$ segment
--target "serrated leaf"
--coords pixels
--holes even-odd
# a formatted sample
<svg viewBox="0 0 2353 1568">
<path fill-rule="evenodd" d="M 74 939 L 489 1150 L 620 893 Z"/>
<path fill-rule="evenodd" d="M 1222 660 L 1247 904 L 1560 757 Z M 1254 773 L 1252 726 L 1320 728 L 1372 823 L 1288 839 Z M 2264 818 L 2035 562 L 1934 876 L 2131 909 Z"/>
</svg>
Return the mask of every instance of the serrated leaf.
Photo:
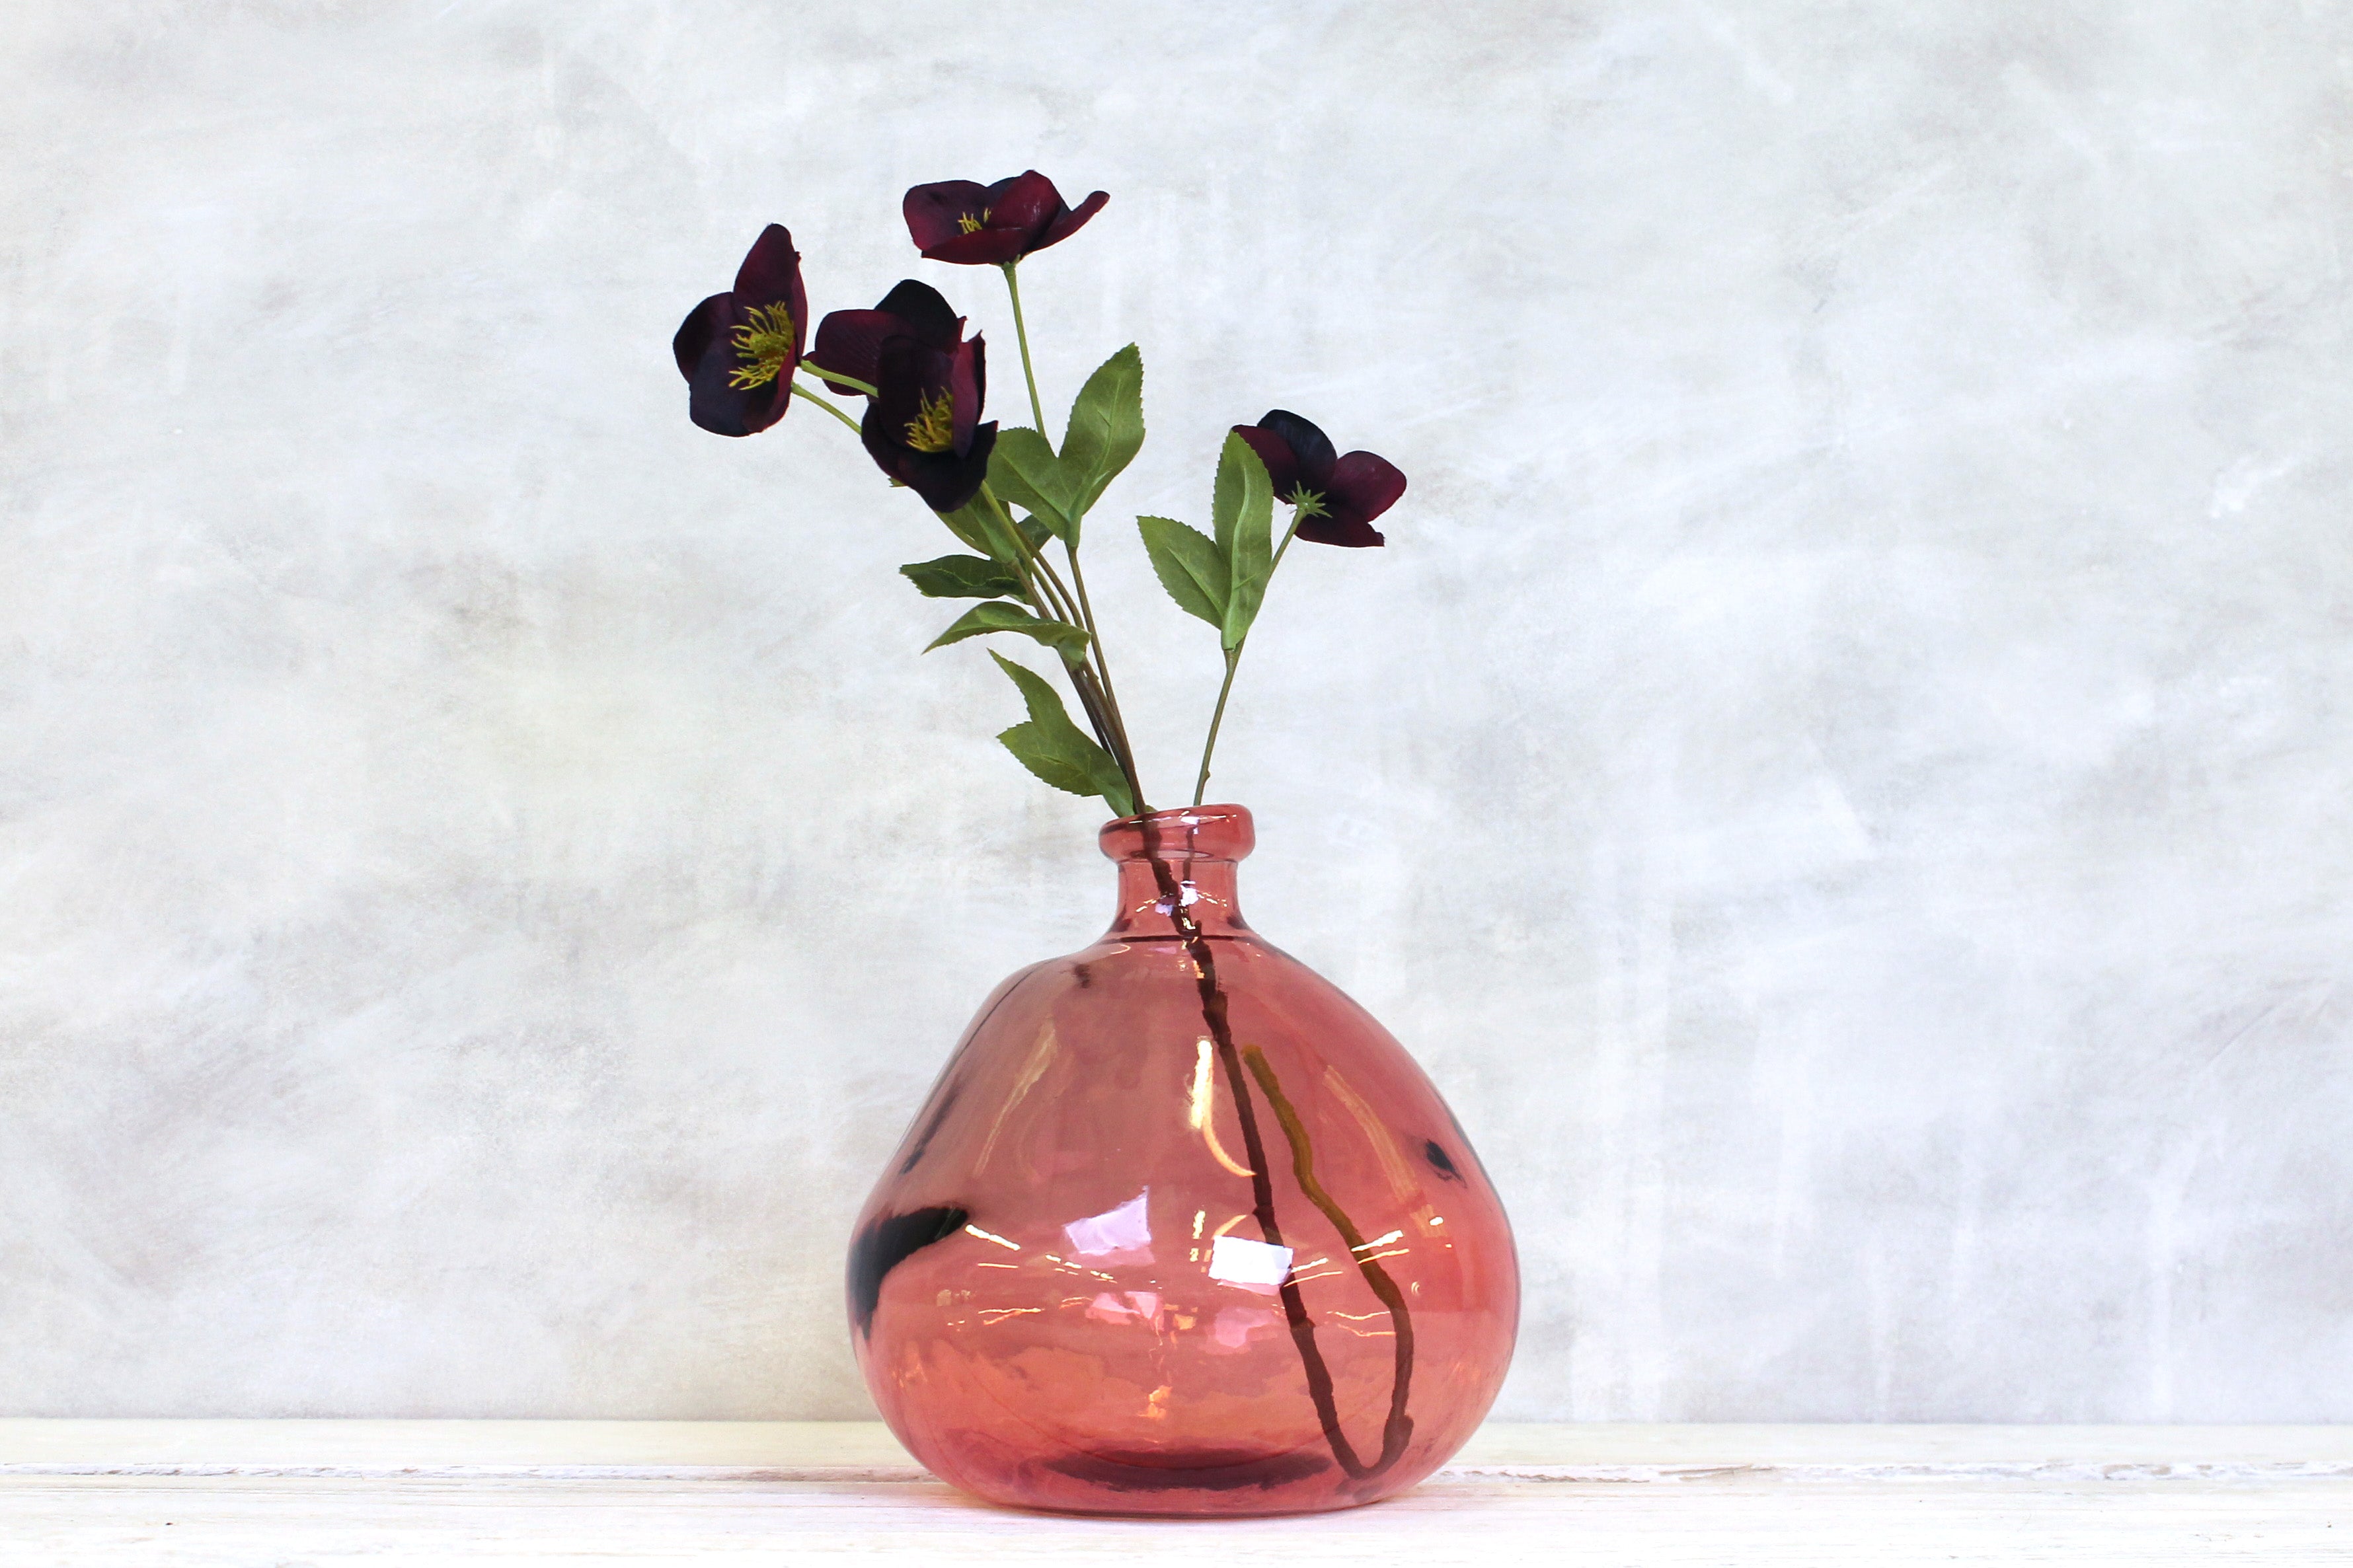
<svg viewBox="0 0 2353 1568">
<path fill-rule="evenodd" d="M 1042 677 L 991 650 L 991 656 L 1020 690 L 1029 714 L 1028 721 L 1002 731 L 997 738 L 1029 772 L 1051 786 L 1082 796 L 1101 796 L 1118 817 L 1134 815 L 1134 804 L 1124 779 L 1112 755 L 1071 721 L 1059 696 Z"/>
<path fill-rule="evenodd" d="M 923 595 L 930 597 L 987 598 L 1019 596 L 1023 591 L 1022 580 L 1007 567 L 987 556 L 948 555 L 927 562 L 903 565 L 898 569 Z"/>
<path fill-rule="evenodd" d="M 1088 378 L 1073 403 L 1060 458 L 1071 490 L 1067 514 L 1075 524 L 1138 453 L 1145 436 L 1141 393 L 1143 373 L 1139 348 L 1132 343 L 1116 352 Z"/>
<path fill-rule="evenodd" d="M 1137 519 L 1149 560 L 1162 584 L 1181 609 L 1222 630 L 1229 591 L 1229 571 L 1214 542 L 1197 530 L 1176 520 L 1147 516 Z"/>
<path fill-rule="evenodd" d="M 1072 484 L 1069 475 L 1042 433 L 1025 427 L 1000 428 L 989 458 L 989 484 L 996 494 L 1008 502 L 1027 509 L 1061 538 L 1075 543 L 1076 530 L 1072 521 Z"/>
<path fill-rule="evenodd" d="M 1213 513 L 1218 532 L 1216 543 L 1228 569 L 1229 585 L 1222 618 L 1222 646 L 1229 650 L 1241 645 L 1259 610 L 1272 567 L 1272 499 L 1271 479 L 1263 462 L 1240 436 L 1229 434 L 1222 452 L 1213 493 Z"/>
<path fill-rule="evenodd" d="M 969 637 L 997 632 L 1013 632 L 1030 637 L 1042 644 L 1060 649 L 1079 649 L 1084 647 L 1088 636 L 1082 628 L 1060 621 L 1041 619 L 1018 605 L 998 602 L 988 602 L 975 605 L 922 651 L 927 652 Z"/>
</svg>

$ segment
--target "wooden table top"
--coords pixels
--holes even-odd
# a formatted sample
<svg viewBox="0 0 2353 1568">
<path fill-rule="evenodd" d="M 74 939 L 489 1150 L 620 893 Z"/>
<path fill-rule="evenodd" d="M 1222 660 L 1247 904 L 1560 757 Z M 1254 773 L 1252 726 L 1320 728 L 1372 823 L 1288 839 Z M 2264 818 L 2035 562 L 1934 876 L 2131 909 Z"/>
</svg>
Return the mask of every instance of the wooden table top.
<svg viewBox="0 0 2353 1568">
<path fill-rule="evenodd" d="M 1489 1425 L 1445 1471 L 1398 1499 L 1350 1512 L 1266 1520 L 1177 1522 L 1036 1515 L 976 1503 L 925 1475 L 878 1424 L 499 1421 L 0 1420 L 0 1563 L 37 1564 L 486 1564 L 872 1562 L 1514 1564 L 2115 1563 L 2353 1563 L 2353 1427 Z"/>
</svg>

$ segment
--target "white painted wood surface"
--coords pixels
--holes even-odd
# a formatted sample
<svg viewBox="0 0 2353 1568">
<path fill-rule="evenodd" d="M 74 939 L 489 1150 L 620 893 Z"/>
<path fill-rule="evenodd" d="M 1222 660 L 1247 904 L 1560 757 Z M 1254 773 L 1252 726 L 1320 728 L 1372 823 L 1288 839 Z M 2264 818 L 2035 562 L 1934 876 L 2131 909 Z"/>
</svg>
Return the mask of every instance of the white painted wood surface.
<svg viewBox="0 0 2353 1568">
<path fill-rule="evenodd" d="M 1286 1519 L 1176 1523 L 1032 1515 L 974 1503 L 923 1474 L 878 1425 L 822 1423 L 0 1420 L 0 1563 L 13 1568 L 54 1564 L 510 1564 L 752 1562 L 1369 1563 L 1789 1564 L 2353 1563 L 2353 1427 L 1489 1426 L 1446 1471 L 1403 1498 L 1352 1512 Z"/>
</svg>

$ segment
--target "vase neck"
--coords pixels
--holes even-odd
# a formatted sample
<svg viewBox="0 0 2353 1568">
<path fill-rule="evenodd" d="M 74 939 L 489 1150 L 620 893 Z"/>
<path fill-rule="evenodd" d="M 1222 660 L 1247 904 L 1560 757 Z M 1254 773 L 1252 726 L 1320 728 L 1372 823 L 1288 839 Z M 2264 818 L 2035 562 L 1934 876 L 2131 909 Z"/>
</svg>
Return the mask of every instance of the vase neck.
<svg viewBox="0 0 2353 1568">
<path fill-rule="evenodd" d="M 1107 937 L 1115 940 L 1145 940 L 1179 936 L 1178 910 L 1205 937 L 1249 931 L 1237 905 L 1236 864 L 1254 847 L 1254 830 L 1247 809 L 1229 805 L 1166 811 L 1116 820 L 1102 829 L 1101 847 L 1118 867 L 1118 902 Z"/>
</svg>

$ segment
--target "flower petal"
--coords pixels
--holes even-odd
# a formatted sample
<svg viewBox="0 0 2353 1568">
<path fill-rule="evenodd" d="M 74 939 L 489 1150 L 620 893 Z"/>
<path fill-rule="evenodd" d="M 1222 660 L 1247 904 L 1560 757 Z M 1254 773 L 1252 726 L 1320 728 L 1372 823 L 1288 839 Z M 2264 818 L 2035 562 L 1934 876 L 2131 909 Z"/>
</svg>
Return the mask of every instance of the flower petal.
<svg viewBox="0 0 2353 1568">
<path fill-rule="evenodd" d="M 713 298 L 727 302 L 727 308 L 716 313 L 713 329 L 689 374 L 691 418 L 695 425 L 714 434 L 736 437 L 754 434 L 777 423 L 787 410 L 791 391 L 790 369 L 757 387 L 741 388 L 733 384 L 733 374 L 743 363 L 732 335 L 742 316 L 731 295 Z M 688 321 L 693 327 L 713 301 L 706 300 Z M 686 338 L 687 328 L 681 327 L 681 341 Z"/>
<path fill-rule="evenodd" d="M 720 292 L 703 300 L 685 318 L 673 339 L 674 358 L 682 376 L 692 382 L 697 367 L 713 339 L 723 336 L 732 320 L 733 295 Z"/>
<path fill-rule="evenodd" d="M 1098 191 L 1090 195 L 1078 208 L 1064 211 L 1055 217 L 1030 247 L 1033 252 L 1059 243 L 1082 227 L 1108 203 L 1107 192 Z"/>
<path fill-rule="evenodd" d="M 979 335 L 958 346 L 950 362 L 949 384 L 953 401 L 952 429 L 952 449 L 961 457 L 970 452 L 985 398 L 985 342 Z"/>
<path fill-rule="evenodd" d="M 1387 460 L 1367 451 L 1352 451 L 1336 461 L 1327 499 L 1327 510 L 1333 519 L 1368 523 L 1393 506 L 1408 488 L 1405 475 Z"/>
<path fill-rule="evenodd" d="M 902 215 L 915 247 L 925 252 L 964 232 L 959 219 L 967 215 L 976 216 L 987 205 L 987 189 L 972 181 L 945 181 L 909 188 L 902 200 Z"/>
<path fill-rule="evenodd" d="M 884 340 L 878 350 L 876 384 L 878 390 L 863 424 L 869 452 L 875 452 L 878 426 L 891 444 L 904 448 L 906 429 L 922 416 L 924 404 L 950 395 L 951 355 L 932 349 L 909 334 L 894 333 Z"/>
<path fill-rule="evenodd" d="M 1241 437 L 1258 456 L 1268 469 L 1273 494 L 1278 497 L 1288 497 L 1297 486 L 1298 466 L 1291 447 L 1273 432 L 1255 426 L 1234 426 L 1231 432 Z"/>
<path fill-rule="evenodd" d="M 794 248 L 789 232 L 779 225 L 768 225 L 746 255 L 737 273 L 733 293 L 744 305 L 767 307 L 784 304 L 791 314 L 797 353 L 806 342 L 808 325 L 805 290 L 799 268 L 800 257 Z"/>
<path fill-rule="evenodd" d="M 977 427 L 973 433 L 968 450 L 960 457 L 951 453 L 918 455 L 918 459 L 902 478 L 935 511 L 944 513 L 957 510 L 972 500 L 986 480 L 997 428 L 994 421 Z"/>
<path fill-rule="evenodd" d="M 963 321 L 940 293 L 933 287 L 914 279 L 903 279 L 882 299 L 876 309 L 899 317 L 912 334 L 940 350 L 953 349 L 961 339 Z"/>
<path fill-rule="evenodd" d="M 875 386 L 880 381 L 879 355 L 881 343 L 890 336 L 904 334 L 939 351 L 953 351 L 961 341 L 963 322 L 938 291 L 917 280 L 907 279 L 895 286 L 874 309 L 837 310 L 828 314 L 819 324 L 811 358 L 820 366 Z M 863 395 L 855 389 L 828 379 L 834 391 L 849 395 Z"/>
<path fill-rule="evenodd" d="M 835 371 L 872 385 L 877 384 L 880 345 L 889 336 L 908 331 L 904 320 L 886 310 L 841 310 L 828 313 L 819 323 L 811 357 L 816 366 Z M 828 384 L 835 392 L 850 395 L 864 395 L 856 389 L 828 379 Z"/>
<path fill-rule="evenodd" d="M 1324 432 L 1312 422 L 1288 410 L 1271 409 L 1259 422 L 1260 427 L 1271 431 L 1288 445 L 1297 463 L 1297 484 L 1320 495 L 1330 489 L 1335 461 L 1335 447 Z M 1279 484 L 1275 493 L 1280 500 L 1290 493 Z"/>
<path fill-rule="evenodd" d="M 1050 179 L 1032 169 L 1019 175 L 997 182 L 987 188 L 986 226 L 992 229 L 1009 229 L 1022 234 L 1026 249 L 1060 212 L 1065 210 L 1060 195 Z"/>
<path fill-rule="evenodd" d="M 1298 526 L 1295 537 L 1307 542 L 1356 548 L 1379 546 L 1385 544 L 1385 536 L 1363 521 L 1324 517 L 1308 520 Z"/>
<path fill-rule="evenodd" d="M 975 265 L 994 265 L 1018 259 L 1028 245 L 1028 237 L 1023 231 L 987 227 L 969 233 L 961 233 L 923 249 L 922 254 L 926 258 L 954 264 Z"/>
<path fill-rule="evenodd" d="M 954 452 L 921 453 L 904 444 L 904 423 L 894 419 L 879 398 L 871 403 L 860 428 L 861 442 L 882 472 L 893 480 L 913 489 L 936 511 L 951 512 L 969 502 L 985 482 L 997 429 L 994 422 L 980 426 L 973 431 L 969 449 L 961 457 Z"/>
<path fill-rule="evenodd" d="M 910 452 L 903 441 L 904 418 L 893 418 L 893 411 L 886 408 L 882 395 L 870 400 L 860 426 L 861 444 L 886 476 L 898 479 L 898 468 Z"/>
</svg>

